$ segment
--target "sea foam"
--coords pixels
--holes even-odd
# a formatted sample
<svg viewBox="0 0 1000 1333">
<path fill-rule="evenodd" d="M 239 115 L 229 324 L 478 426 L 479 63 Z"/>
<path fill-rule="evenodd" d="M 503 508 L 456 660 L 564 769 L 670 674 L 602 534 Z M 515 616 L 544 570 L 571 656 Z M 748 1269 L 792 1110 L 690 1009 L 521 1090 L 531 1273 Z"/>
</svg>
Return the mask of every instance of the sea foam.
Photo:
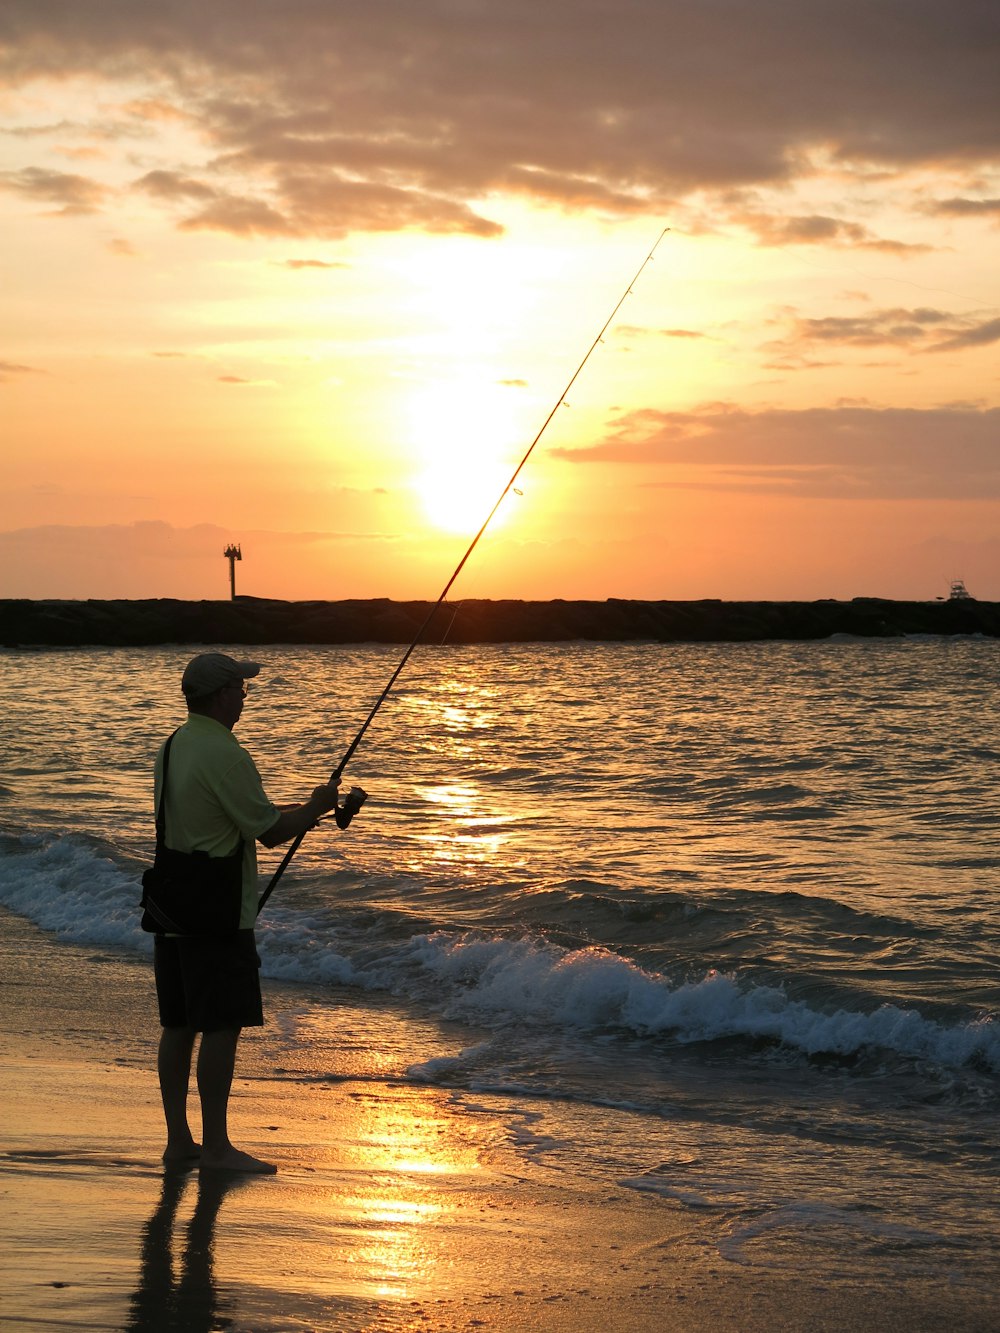
<svg viewBox="0 0 1000 1333">
<path fill-rule="evenodd" d="M 731 1039 L 774 1042 L 804 1054 L 850 1057 L 865 1051 L 881 1051 L 951 1069 L 975 1063 L 1000 1072 L 1000 1031 L 991 1017 L 945 1025 L 912 1009 L 884 1004 L 870 1012 L 816 1009 L 778 987 L 749 984 L 737 976 L 712 969 L 699 980 L 675 982 L 607 949 L 595 947 L 569 950 L 534 937 L 443 930 L 399 938 L 397 921 L 380 937 L 369 928 L 361 944 L 323 914 L 309 914 L 284 905 L 271 911 L 257 937 L 265 976 L 285 981 L 345 985 L 388 992 L 416 1001 L 448 1017 L 502 1024 L 512 1020 L 577 1030 L 622 1032 L 637 1038 L 664 1038 L 684 1044 Z M 138 877 L 77 834 L 46 839 L 29 835 L 18 839 L 4 838 L 0 850 L 0 902 L 66 941 L 148 951 L 151 938 L 140 930 Z"/>
<path fill-rule="evenodd" d="M 76 835 L 49 837 L 28 834 L 20 838 L 0 838 L 0 903 L 64 940 L 79 944 L 96 944 L 150 950 L 152 937 L 141 931 L 138 903 L 142 892 L 135 877 L 109 857 L 100 854 L 86 838 Z"/>
<path fill-rule="evenodd" d="M 850 1056 L 869 1048 L 952 1067 L 978 1060 L 1000 1071 L 1000 1033 L 991 1018 L 945 1026 L 914 1011 L 886 1004 L 869 1013 L 840 1010 L 824 1013 L 774 987 L 743 985 L 735 977 L 711 970 L 702 980 L 674 985 L 614 953 L 595 948 L 566 952 L 552 945 L 493 937 L 454 938 L 442 932 L 413 942 L 423 966 L 453 989 L 449 1013 L 468 1018 L 492 1013 L 583 1028 L 621 1027 L 639 1036 L 666 1035 L 685 1044 L 737 1037 L 778 1042 L 809 1055 L 830 1054 Z"/>
</svg>

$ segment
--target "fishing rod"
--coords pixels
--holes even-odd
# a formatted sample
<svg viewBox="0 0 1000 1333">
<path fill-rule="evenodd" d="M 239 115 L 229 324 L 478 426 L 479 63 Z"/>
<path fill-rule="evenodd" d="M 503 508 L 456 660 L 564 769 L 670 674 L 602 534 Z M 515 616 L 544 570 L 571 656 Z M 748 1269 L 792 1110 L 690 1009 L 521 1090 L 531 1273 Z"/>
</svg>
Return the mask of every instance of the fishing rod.
<svg viewBox="0 0 1000 1333">
<path fill-rule="evenodd" d="M 330 778 L 331 783 L 338 781 L 376 715 L 392 689 L 505 498 L 512 489 L 519 475 L 596 348 L 647 265 L 651 262 L 660 243 L 670 229 L 664 228 L 627 286 L 550 411 L 438 597 Z M 338 803 L 333 813 L 338 827 L 345 830 L 368 796 L 361 788 L 352 788 L 342 804 Z M 260 899 L 257 911 L 259 915 L 305 836 L 304 830 L 295 837 Z"/>
</svg>

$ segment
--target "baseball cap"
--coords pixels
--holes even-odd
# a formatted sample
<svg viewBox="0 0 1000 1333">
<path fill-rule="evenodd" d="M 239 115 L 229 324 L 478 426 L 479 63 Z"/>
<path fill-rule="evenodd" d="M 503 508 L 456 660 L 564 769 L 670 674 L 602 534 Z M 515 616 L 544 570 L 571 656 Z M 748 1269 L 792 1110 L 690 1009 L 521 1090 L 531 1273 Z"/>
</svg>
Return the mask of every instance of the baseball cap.
<svg viewBox="0 0 1000 1333">
<path fill-rule="evenodd" d="M 226 686 L 258 675 L 261 669 L 260 664 L 252 661 L 234 659 L 222 653 L 204 653 L 196 656 L 189 661 L 182 676 L 181 688 L 188 700 L 205 697 Z"/>
</svg>

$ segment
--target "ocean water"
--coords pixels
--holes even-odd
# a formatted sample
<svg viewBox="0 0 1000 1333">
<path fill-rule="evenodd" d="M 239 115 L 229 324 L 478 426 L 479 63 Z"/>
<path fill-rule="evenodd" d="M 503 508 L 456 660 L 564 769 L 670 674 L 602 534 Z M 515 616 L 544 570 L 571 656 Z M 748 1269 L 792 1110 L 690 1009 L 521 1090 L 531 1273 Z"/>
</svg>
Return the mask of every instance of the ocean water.
<svg viewBox="0 0 1000 1333">
<path fill-rule="evenodd" d="M 657 1197 L 664 1207 L 714 1219 L 723 1260 L 779 1266 L 814 1245 L 826 1280 L 866 1271 L 962 1279 L 1000 1273 L 998 957 L 1000 953 L 1000 748 L 996 708 L 1000 642 L 975 639 L 907 639 L 728 645 L 535 645 L 420 648 L 344 774 L 371 796 L 348 832 L 326 823 L 309 835 L 258 922 L 264 977 L 296 985 L 300 997 L 267 1036 L 271 1076 L 290 1079 L 399 1078 L 442 1086 L 470 1116 L 483 1104 L 507 1117 L 510 1142 L 533 1169 Z M 137 921 L 138 880 L 152 850 L 151 766 L 156 747 L 183 716 L 178 676 L 192 649 L 92 650 L 0 654 L 0 903 L 67 943 L 148 952 Z M 391 647 L 229 649 L 264 662 L 238 729 L 276 802 L 300 799 L 334 768 L 401 656 Z M 392 1006 L 409 1021 L 400 1049 L 344 1052 L 336 1015 L 346 996 Z M 281 854 L 260 849 L 262 887 Z"/>
</svg>

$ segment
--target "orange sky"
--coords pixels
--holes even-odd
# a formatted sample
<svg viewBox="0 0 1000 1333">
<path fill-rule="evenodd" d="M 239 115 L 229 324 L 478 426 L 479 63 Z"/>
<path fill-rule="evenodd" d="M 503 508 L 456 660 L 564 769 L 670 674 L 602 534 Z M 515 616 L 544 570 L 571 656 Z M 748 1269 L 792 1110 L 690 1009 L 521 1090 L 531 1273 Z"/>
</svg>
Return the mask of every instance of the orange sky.
<svg viewBox="0 0 1000 1333">
<path fill-rule="evenodd" d="M 662 227 L 670 231 L 550 427 L 454 593 L 473 597 L 937 597 L 959 576 L 978 597 L 1000 600 L 1000 16 L 991 4 L 850 0 L 693 5 L 676 0 L 519 0 L 500 6 L 466 0 L 138 5 L 7 0 L 0 22 L 0 207 L 3 320 L 0 348 L 0 597 L 226 597 L 226 543 L 242 542 L 238 591 L 282 598 L 435 597 Z"/>
</svg>

